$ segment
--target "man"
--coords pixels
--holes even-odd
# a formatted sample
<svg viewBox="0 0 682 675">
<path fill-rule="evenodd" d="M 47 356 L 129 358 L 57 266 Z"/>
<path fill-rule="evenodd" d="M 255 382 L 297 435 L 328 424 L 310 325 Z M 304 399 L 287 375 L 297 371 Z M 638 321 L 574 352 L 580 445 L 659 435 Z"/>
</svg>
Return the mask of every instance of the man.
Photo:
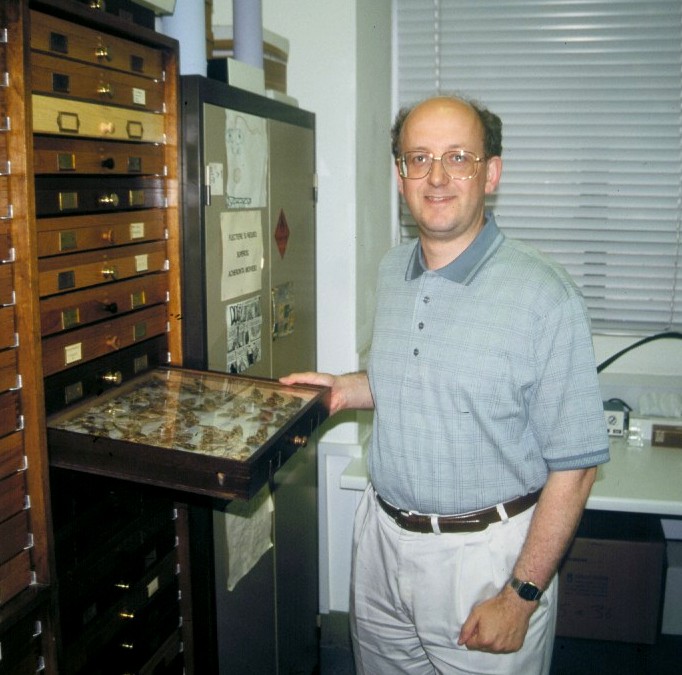
<svg viewBox="0 0 682 675">
<path fill-rule="evenodd" d="M 282 381 L 331 385 L 331 412 L 352 408 L 375 408 L 374 431 L 368 462 L 371 483 L 357 511 L 355 523 L 351 605 L 352 631 L 357 670 L 368 675 L 395 673 L 547 673 L 550 667 L 556 612 L 556 570 L 574 535 L 599 464 L 608 461 L 608 443 L 587 315 L 580 293 L 563 269 L 530 247 L 505 237 L 485 208 L 485 196 L 494 192 L 501 178 L 501 122 L 497 116 L 463 99 L 437 96 L 399 114 L 392 133 L 399 188 L 417 224 L 419 241 L 391 249 L 381 263 L 373 341 L 368 372 L 336 376 L 319 373 L 292 374 Z"/>
</svg>

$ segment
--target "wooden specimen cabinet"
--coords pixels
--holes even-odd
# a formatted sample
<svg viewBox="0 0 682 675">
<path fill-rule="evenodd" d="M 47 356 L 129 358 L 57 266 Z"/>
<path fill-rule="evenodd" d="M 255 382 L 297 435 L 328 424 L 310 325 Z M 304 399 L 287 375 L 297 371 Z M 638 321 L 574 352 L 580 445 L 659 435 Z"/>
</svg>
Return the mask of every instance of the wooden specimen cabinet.
<svg viewBox="0 0 682 675">
<path fill-rule="evenodd" d="M 98 0 L 0 0 L 0 675 L 21 675 L 39 672 L 67 675 L 212 675 L 215 671 L 215 621 L 209 610 L 211 589 L 192 512 L 211 510 L 213 500 L 247 499 L 264 485 L 326 415 L 325 390 L 281 388 L 272 382 L 182 369 L 181 221 L 178 43 L 153 31 L 153 17 L 125 0 L 103 3 Z"/>
</svg>

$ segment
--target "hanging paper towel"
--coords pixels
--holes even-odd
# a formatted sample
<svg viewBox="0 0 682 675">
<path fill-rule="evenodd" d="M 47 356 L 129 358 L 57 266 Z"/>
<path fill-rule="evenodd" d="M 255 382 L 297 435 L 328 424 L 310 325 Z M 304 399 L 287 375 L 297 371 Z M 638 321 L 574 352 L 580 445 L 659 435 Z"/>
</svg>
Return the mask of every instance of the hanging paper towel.
<svg viewBox="0 0 682 675">
<path fill-rule="evenodd" d="M 227 585 L 228 591 L 232 591 L 240 580 L 253 568 L 260 559 L 272 546 L 272 515 L 274 511 L 274 502 L 267 484 L 252 498 L 247 501 L 232 501 L 225 510 L 225 527 L 228 553 L 227 557 L 228 563 Z"/>
</svg>

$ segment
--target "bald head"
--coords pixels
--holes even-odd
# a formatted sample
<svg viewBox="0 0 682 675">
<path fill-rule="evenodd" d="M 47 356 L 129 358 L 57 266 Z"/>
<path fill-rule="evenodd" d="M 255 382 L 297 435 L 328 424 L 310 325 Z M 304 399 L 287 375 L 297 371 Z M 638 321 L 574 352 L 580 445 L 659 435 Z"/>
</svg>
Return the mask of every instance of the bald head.
<svg viewBox="0 0 682 675">
<path fill-rule="evenodd" d="M 397 159 L 403 151 L 402 145 L 404 126 L 408 119 L 420 119 L 426 114 L 436 111 L 450 111 L 453 115 L 460 116 L 464 122 L 468 116 L 473 115 L 478 125 L 485 157 L 501 156 L 502 150 L 502 123 L 499 117 L 475 102 L 455 96 L 437 96 L 422 101 L 412 106 L 404 107 L 397 113 L 391 132 L 393 156 Z"/>
</svg>

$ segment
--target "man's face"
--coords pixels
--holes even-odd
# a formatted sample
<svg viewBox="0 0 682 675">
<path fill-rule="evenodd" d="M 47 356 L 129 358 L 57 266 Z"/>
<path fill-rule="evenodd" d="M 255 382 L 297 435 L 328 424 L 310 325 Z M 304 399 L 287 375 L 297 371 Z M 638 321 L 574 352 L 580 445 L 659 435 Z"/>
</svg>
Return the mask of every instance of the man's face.
<svg viewBox="0 0 682 675">
<path fill-rule="evenodd" d="M 411 179 L 399 178 L 399 188 L 418 226 L 423 243 L 432 242 L 445 242 L 452 245 L 452 249 L 456 256 L 469 245 L 483 226 L 485 219 L 485 195 L 494 191 L 497 186 L 501 169 L 501 159 L 497 157 L 479 163 L 477 175 L 468 180 L 449 179 L 440 161 L 434 161 L 429 174 L 422 179 Z M 450 150 L 465 150 L 484 158 L 483 128 L 475 111 L 465 104 L 454 100 L 439 98 L 430 100 L 420 105 L 411 112 L 405 121 L 402 133 L 401 152 L 416 151 L 431 152 L 436 158 Z"/>
</svg>

